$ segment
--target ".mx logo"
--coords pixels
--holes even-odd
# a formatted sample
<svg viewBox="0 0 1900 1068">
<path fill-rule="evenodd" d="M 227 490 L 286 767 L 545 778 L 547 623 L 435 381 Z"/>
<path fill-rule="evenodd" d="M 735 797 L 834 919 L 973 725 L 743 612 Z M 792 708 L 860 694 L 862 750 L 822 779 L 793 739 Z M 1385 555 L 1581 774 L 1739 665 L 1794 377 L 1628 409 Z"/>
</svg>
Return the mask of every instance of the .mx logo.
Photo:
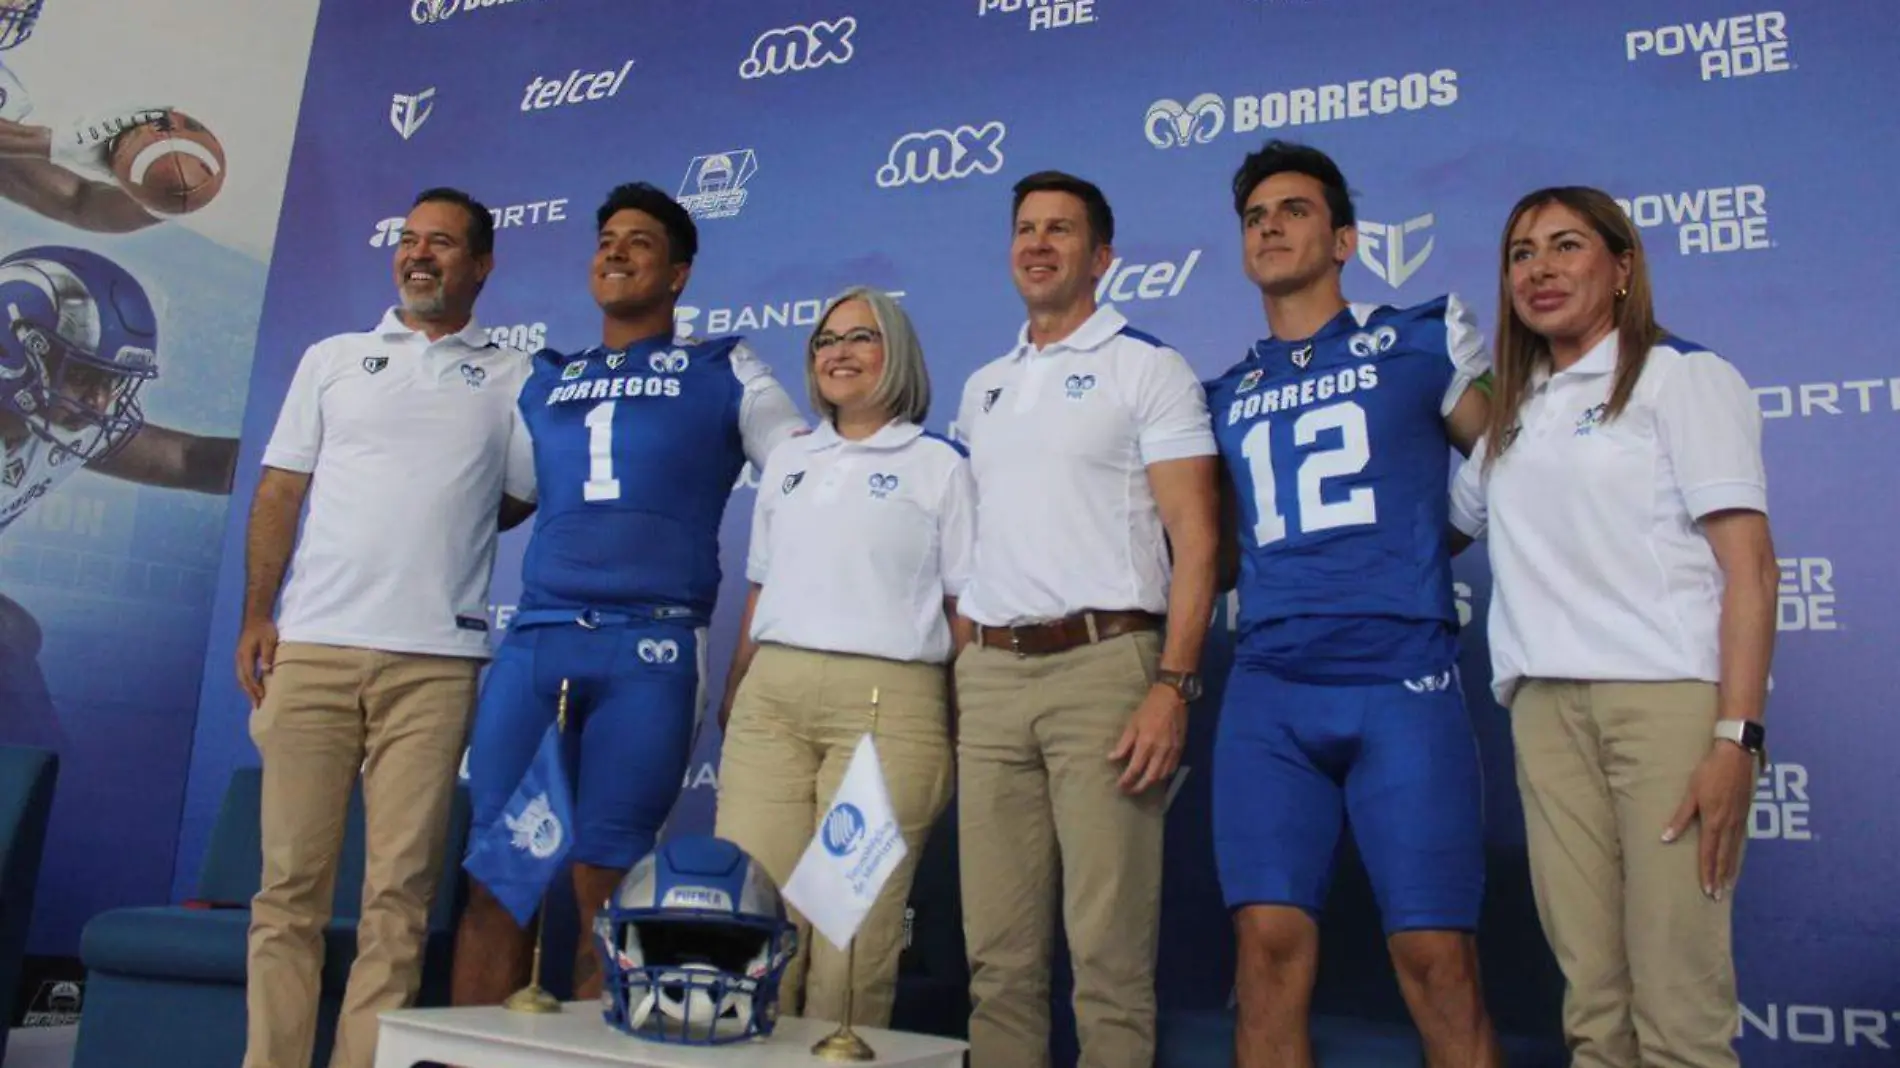
<svg viewBox="0 0 1900 1068">
<path fill-rule="evenodd" d="M 1400 288 L 1422 267 L 1432 252 L 1436 237 L 1428 234 L 1416 251 L 1408 254 L 1408 245 L 1411 235 L 1434 226 L 1434 214 L 1427 213 L 1399 223 L 1389 224 L 1361 221 L 1356 225 L 1359 235 L 1358 258 L 1374 275 L 1394 288 Z"/>
<path fill-rule="evenodd" d="M 410 139 L 430 117 L 433 109 L 433 98 L 437 92 L 434 86 L 415 94 L 393 94 L 388 120 L 397 133 L 405 140 Z"/>
<path fill-rule="evenodd" d="M 846 64 L 854 57 L 852 37 L 857 27 L 855 17 L 845 16 L 835 20 L 778 28 L 766 31 L 755 40 L 747 57 L 739 66 L 739 76 L 748 80 L 786 73 L 809 70 L 829 64 Z"/>
<path fill-rule="evenodd" d="M 1008 131 L 1002 121 L 991 121 L 979 127 L 960 125 L 953 130 L 936 129 L 903 135 L 890 147 L 886 162 L 876 173 L 877 185 L 886 188 L 963 178 L 975 174 L 996 174 L 1004 164 L 1002 145 Z"/>
</svg>

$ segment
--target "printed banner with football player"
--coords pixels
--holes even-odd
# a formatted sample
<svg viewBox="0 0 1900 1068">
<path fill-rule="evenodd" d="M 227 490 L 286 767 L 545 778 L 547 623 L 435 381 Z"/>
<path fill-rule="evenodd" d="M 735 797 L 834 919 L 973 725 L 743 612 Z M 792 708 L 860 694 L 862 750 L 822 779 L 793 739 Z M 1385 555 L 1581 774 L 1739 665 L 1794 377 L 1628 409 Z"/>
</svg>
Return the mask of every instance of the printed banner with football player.
<svg viewBox="0 0 1900 1068">
<path fill-rule="evenodd" d="M 1258 294 L 1242 274 L 1229 179 L 1244 154 L 1274 136 L 1315 143 L 1340 161 L 1358 198 L 1360 242 L 1346 277 L 1349 298 L 1409 306 L 1454 290 L 1494 328 L 1501 225 L 1517 197 L 1543 184 L 1594 184 L 1622 198 L 1648 244 L 1664 326 L 1729 358 L 1758 390 L 1782 583 L 1767 774 L 1761 779 L 1737 913 L 1744 1058 L 1762 1063 L 1841 1066 L 1887 1063 L 1900 1039 L 1900 972 L 1892 968 L 1900 828 L 1889 755 L 1900 734 L 1887 708 L 1900 621 L 1885 532 L 1900 522 L 1891 464 L 1900 452 L 1900 387 L 1883 318 L 1900 283 L 1900 207 L 1884 177 L 1900 142 L 1894 65 L 1900 25 L 1883 6 L 1795 0 L 1768 11 L 1725 0 L 1509 6 L 1456 0 L 911 0 L 755 0 L 694 14 L 651 0 L 325 0 L 294 155 L 233 488 L 245 500 L 298 353 L 321 336 L 368 327 L 392 301 L 392 246 L 414 193 L 437 183 L 463 187 L 495 209 L 498 254 L 477 313 L 497 342 L 574 351 L 600 340 L 587 282 L 596 204 L 616 182 L 643 178 L 674 192 L 698 218 L 702 245 L 677 321 L 682 335 L 740 334 L 802 398 L 802 345 L 826 297 L 855 282 L 897 291 L 919 327 L 939 398 L 928 426 L 946 431 L 965 377 L 1015 343 L 1023 312 L 1008 273 L 1010 183 L 1033 170 L 1061 167 L 1100 182 L 1117 213 L 1118 247 L 1098 294 L 1213 378 L 1265 331 Z M 241 513 L 226 516 L 221 562 L 198 531 L 224 513 L 216 498 L 138 490 L 164 521 L 106 526 L 142 554 L 163 543 L 191 563 L 138 571 L 147 589 L 195 582 L 220 567 L 175 893 L 188 886 L 230 769 L 256 761 L 230 667 L 242 586 Z M 1233 955 L 1210 860 L 1208 751 L 1230 650 L 1232 605 L 1222 606 L 1170 825 L 1161 996 L 1164 1007 L 1225 1005 Z M 1458 561 L 1466 694 L 1482 740 L 1494 864 L 1485 969 L 1498 986 L 1547 982 L 1550 970 L 1526 889 L 1508 718 L 1489 698 L 1484 621 L 1490 586 L 1480 550 Z M 180 625 L 114 626 L 112 647 L 78 637 L 99 605 L 71 595 L 123 574 L 72 560 L 70 527 L 8 531 L 8 563 L 64 556 L 76 577 L 29 607 L 74 620 L 66 657 L 113 657 L 112 682 L 168 644 L 203 641 Z M 141 399 L 150 422 L 230 435 L 240 399 L 227 364 L 208 376 L 168 343 Z M 724 591 L 711 633 L 709 693 L 718 695 L 735 636 L 754 476 L 749 472 L 730 500 L 723 529 Z M 720 736 L 708 723 L 673 821 L 674 828 L 709 826 Z M 505 538 L 490 616 L 498 634 L 512 614 L 524 529 Z M 40 522 L 85 523 L 114 482 L 94 476 L 67 510 L 39 509 Z M 950 921 L 920 907 L 917 930 Z"/>
<path fill-rule="evenodd" d="M 0 399 L 0 743 L 49 747 L 59 753 L 58 780 L 29 947 L 36 960 L 20 996 L 29 1023 L 70 1022 L 79 994 L 67 979 L 84 921 L 105 908 L 165 901 L 170 889 L 224 522 L 230 502 L 253 351 L 316 7 L 314 0 L 258 5 L 242 0 L 177 0 L 156 6 L 114 0 L 0 0 Z"/>
</svg>

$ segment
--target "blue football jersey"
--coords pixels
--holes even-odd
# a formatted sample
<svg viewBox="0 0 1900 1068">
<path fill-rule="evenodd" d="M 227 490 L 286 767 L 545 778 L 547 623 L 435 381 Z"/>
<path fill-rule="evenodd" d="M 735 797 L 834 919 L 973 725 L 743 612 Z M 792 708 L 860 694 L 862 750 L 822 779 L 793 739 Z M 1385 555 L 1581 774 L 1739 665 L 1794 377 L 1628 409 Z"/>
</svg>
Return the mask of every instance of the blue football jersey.
<svg viewBox="0 0 1900 1068">
<path fill-rule="evenodd" d="M 760 469 L 771 448 L 805 426 L 795 407 L 766 367 L 734 336 L 682 343 L 670 337 L 649 338 L 618 352 L 597 347 L 571 356 L 549 349 L 538 352 L 518 403 L 533 440 L 538 503 L 533 532 L 523 560 L 521 609 L 675 607 L 709 617 L 721 581 L 718 532 L 729 496 L 748 458 Z"/>
<path fill-rule="evenodd" d="M 1241 553 L 1238 656 L 1246 663 L 1295 680 L 1351 683 L 1409 679 L 1443 671 L 1455 660 L 1457 626 L 1447 541 L 1450 452 L 1444 419 L 1470 382 L 1489 368 L 1489 356 L 1469 312 L 1452 296 L 1408 308 L 1354 304 L 1302 342 L 1264 339 L 1238 364 L 1207 385 L 1209 405 L 1227 479 L 1236 501 Z"/>
</svg>

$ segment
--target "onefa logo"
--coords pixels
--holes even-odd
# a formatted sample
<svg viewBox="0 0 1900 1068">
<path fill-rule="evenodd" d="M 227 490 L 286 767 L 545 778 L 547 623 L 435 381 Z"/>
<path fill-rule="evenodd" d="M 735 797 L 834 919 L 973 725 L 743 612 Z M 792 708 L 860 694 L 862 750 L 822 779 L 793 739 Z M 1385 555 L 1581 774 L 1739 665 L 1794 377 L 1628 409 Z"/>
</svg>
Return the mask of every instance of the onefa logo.
<svg viewBox="0 0 1900 1068">
<path fill-rule="evenodd" d="M 828 64 L 846 64 L 854 57 L 854 47 L 851 39 L 857 27 L 856 19 L 850 15 L 834 20 L 767 30 L 755 40 L 747 57 L 739 66 L 740 77 L 750 80 L 773 75 L 809 70 Z"/>
<path fill-rule="evenodd" d="M 995 174 L 1003 167 L 1004 157 L 1001 147 L 1008 131 L 1002 121 L 990 121 L 979 127 L 960 125 L 953 130 L 936 129 L 903 135 L 890 147 L 886 163 L 876 172 L 877 185 L 886 188 L 959 179 L 975 174 Z"/>
<path fill-rule="evenodd" d="M 748 194 L 745 185 L 758 169 L 754 152 L 749 148 L 696 156 L 689 165 L 679 191 L 679 202 L 696 219 L 710 219 L 736 216 L 744 206 Z"/>
<path fill-rule="evenodd" d="M 428 119 L 433 109 L 433 98 L 436 92 L 435 86 L 414 94 L 393 94 L 389 117 L 391 125 L 404 140 L 410 139 Z"/>
<path fill-rule="evenodd" d="M 1431 228 L 1436 220 L 1431 212 L 1395 224 L 1361 221 L 1356 225 L 1359 235 L 1358 256 L 1362 264 L 1377 277 L 1394 288 L 1401 288 L 1424 264 L 1435 246 L 1435 236 L 1427 236 L 1416 252 L 1408 255 L 1408 235 Z"/>
</svg>

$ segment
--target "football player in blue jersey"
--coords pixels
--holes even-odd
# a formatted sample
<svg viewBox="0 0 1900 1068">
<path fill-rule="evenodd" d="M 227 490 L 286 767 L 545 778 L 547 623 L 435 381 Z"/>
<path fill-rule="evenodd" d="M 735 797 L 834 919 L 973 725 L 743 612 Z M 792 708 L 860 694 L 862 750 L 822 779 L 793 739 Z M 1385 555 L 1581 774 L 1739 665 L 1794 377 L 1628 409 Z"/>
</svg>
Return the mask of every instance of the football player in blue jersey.
<svg viewBox="0 0 1900 1068">
<path fill-rule="evenodd" d="M 721 579 L 718 535 L 727 500 L 748 459 L 758 469 L 776 445 L 807 427 L 789 395 L 738 336 L 676 342 L 673 313 L 698 251 L 696 226 L 686 209 L 651 184 L 616 187 L 599 209 L 590 290 L 603 315 L 602 344 L 574 354 L 540 350 L 518 404 L 534 445 L 537 494 L 535 522 L 522 564 L 522 601 L 485 681 L 473 728 L 468 765 L 474 827 L 487 828 L 498 818 L 555 716 L 561 680 L 570 680 L 570 730 L 578 735 L 573 882 L 582 923 L 574 996 L 583 1000 L 600 994 L 599 958 L 587 948 L 595 913 L 637 859 L 649 853 L 683 783 L 704 695 L 705 633 Z M 488 890 L 475 882 L 457 940 L 453 997 L 457 1004 L 496 1004 L 527 981 L 532 940 Z"/>
<path fill-rule="evenodd" d="M 218 495 L 231 493 L 239 439 L 191 434 L 147 422 L 138 400 L 141 389 L 159 376 L 158 316 L 139 281 L 116 262 L 86 249 L 41 245 L 0 258 L 0 434 L 0 534 L 81 469 L 142 485 Z M 61 748 L 65 742 L 38 659 L 43 633 L 27 608 L 0 593 L 0 735 L 0 742 Z"/>
<path fill-rule="evenodd" d="M 1217 864 L 1239 943 L 1237 1057 L 1239 1068 L 1311 1066 L 1307 1021 L 1323 909 L 1342 821 L 1348 821 L 1376 893 L 1399 983 L 1434 1068 L 1472 1068 L 1500 1063 L 1480 986 L 1475 936 L 1485 882 L 1480 757 L 1455 670 L 1459 641 L 1450 572 L 1448 494 L 1451 447 L 1467 454 L 1485 426 L 1488 353 L 1468 309 L 1451 295 L 1406 308 L 1346 302 L 1340 274 L 1356 250 L 1355 210 L 1339 167 L 1317 149 L 1275 141 L 1245 159 L 1232 182 L 1247 275 L 1260 290 L 1270 335 L 1206 388 L 1225 473 L 1227 575 L 1238 569 L 1239 635 L 1217 733 L 1214 789 Z"/>
</svg>

